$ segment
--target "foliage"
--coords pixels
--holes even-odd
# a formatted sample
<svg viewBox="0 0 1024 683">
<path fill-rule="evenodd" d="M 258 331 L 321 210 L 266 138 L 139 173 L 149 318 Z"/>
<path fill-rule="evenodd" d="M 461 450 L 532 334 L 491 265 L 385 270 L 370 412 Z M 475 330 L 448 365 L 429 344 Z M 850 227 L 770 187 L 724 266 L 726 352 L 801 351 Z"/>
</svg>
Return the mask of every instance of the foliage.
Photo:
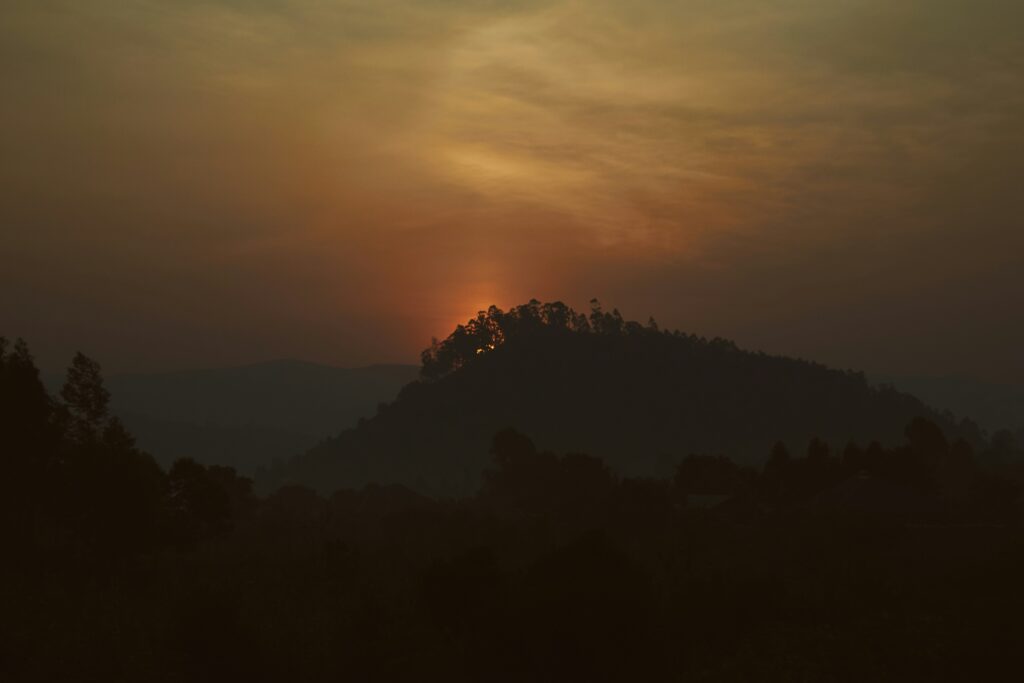
<svg viewBox="0 0 1024 683">
<path fill-rule="evenodd" d="M 336 491 L 330 498 L 291 484 L 261 499 L 232 470 L 181 459 L 164 474 L 96 400 L 73 405 L 46 395 L 26 346 L 0 343 L 0 400 L 8 494 L 3 500 L 7 559 L 0 567 L 0 677 L 4 680 L 234 680 L 493 681 L 967 680 L 999 679 L 1013 663 L 1024 609 L 1020 447 L 1005 434 L 979 454 L 923 417 L 909 422 L 900 446 L 850 444 L 839 453 L 815 438 L 798 458 L 779 442 L 763 468 L 743 467 L 722 456 L 689 456 L 662 480 L 624 476 L 593 455 L 544 451 L 525 435 L 509 428 L 492 436 L 490 464 L 477 494 L 457 500 L 431 499 L 396 485 Z M 98 365 L 77 358 L 67 397 L 104 397 Z"/>
<path fill-rule="evenodd" d="M 453 332 L 443 341 L 433 340 L 432 345 L 422 353 L 422 376 L 428 379 L 437 379 L 464 366 L 480 356 L 493 351 L 507 342 L 526 337 L 564 332 L 585 333 L 610 327 L 603 322 L 605 317 L 596 303 L 591 315 L 591 321 L 561 302 L 542 304 L 533 298 L 529 303 L 517 306 L 506 312 L 493 305 L 486 311 L 480 311 L 475 318 L 457 326 Z M 615 319 L 621 324 L 621 318 L 616 310 Z"/>
</svg>

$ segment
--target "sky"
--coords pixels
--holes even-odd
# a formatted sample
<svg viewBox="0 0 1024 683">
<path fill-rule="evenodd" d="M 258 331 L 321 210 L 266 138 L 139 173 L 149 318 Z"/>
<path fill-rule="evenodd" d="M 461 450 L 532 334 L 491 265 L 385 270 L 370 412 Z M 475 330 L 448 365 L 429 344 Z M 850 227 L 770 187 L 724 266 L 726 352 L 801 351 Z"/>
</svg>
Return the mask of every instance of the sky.
<svg viewBox="0 0 1024 683">
<path fill-rule="evenodd" d="M 60 366 L 79 348 L 115 371 L 215 366 L 289 357 L 350 366 L 378 362 L 417 362 L 419 350 L 488 304 L 508 307 L 535 298 L 585 307 L 593 296 L 631 318 L 738 341 L 741 346 L 880 373 L 952 375 L 1024 384 L 1024 31 L 1024 3 L 1013 0 L 363 0 L 5 0 L 0 7 L 0 334 L 27 339 L 43 365 Z"/>
</svg>

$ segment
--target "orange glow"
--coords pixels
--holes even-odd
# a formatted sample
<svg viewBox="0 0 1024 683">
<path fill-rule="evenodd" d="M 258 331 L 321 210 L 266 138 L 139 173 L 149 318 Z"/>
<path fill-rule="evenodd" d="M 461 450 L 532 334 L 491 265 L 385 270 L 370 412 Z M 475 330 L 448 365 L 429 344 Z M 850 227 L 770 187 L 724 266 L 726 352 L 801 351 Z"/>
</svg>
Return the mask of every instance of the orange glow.
<svg viewBox="0 0 1024 683">
<path fill-rule="evenodd" d="M 958 10 L 938 12 L 927 0 L 835 2 L 670 2 L 648 0 L 610 2 L 424 3 L 417 0 L 131 3 L 120 0 L 6 0 L 0 30 L 4 59 L 0 113 L 0 246 L 5 253 L 0 319 L 26 336 L 73 340 L 127 366 L 156 368 L 293 356 L 344 364 L 405 360 L 492 304 L 506 308 L 535 298 L 585 305 L 591 297 L 686 327 L 753 336 L 755 342 L 799 351 L 825 308 L 845 322 L 837 297 L 873 303 L 857 310 L 877 324 L 906 317 L 902 307 L 926 290 L 934 300 L 969 301 L 953 274 L 989 272 L 1006 311 L 1020 308 L 1014 256 L 1024 251 L 1017 186 L 1022 149 L 1024 63 L 1013 3 L 953 1 Z M 1020 356 L 1008 336 L 995 334 L 1007 362 Z M 867 264 L 889 275 L 865 283 L 856 264 Z M 859 345 L 836 357 L 856 365 Z M 794 342 L 770 337 L 783 326 Z"/>
</svg>

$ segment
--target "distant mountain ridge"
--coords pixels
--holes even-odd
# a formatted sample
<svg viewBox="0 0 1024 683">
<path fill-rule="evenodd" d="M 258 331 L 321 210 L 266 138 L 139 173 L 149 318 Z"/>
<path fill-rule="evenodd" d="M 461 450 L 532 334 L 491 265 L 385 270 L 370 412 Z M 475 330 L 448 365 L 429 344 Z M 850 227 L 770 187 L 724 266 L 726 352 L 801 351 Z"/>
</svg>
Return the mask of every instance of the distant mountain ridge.
<svg viewBox="0 0 1024 683">
<path fill-rule="evenodd" d="M 399 388 L 416 376 L 419 368 L 409 365 L 374 365 L 357 368 L 344 368 L 288 359 L 234 367 L 146 374 L 122 374 L 111 377 L 108 384 L 113 396 L 115 410 L 129 410 L 157 417 L 199 423 L 209 422 L 233 426 L 272 425 L 291 431 L 324 435 L 323 428 L 337 429 L 338 421 L 356 420 L 368 406 L 372 412 L 379 401 L 392 399 Z"/>
<path fill-rule="evenodd" d="M 882 376 L 877 380 L 919 397 L 928 404 L 940 409 L 947 410 L 958 416 L 968 416 L 979 423 L 981 427 L 991 433 L 1001 430 L 1015 431 L 1024 435 L 1024 386 L 981 381 L 969 378 L 952 376 Z"/>
<path fill-rule="evenodd" d="M 138 440 L 139 445 L 165 466 L 178 457 L 191 457 L 204 463 L 231 465 L 246 473 L 275 459 L 288 457 L 310 448 L 324 438 L 356 423 L 359 418 L 372 415 L 379 403 L 393 399 L 401 388 L 418 374 L 417 366 L 393 364 L 351 368 L 342 368 L 295 360 L 278 360 L 235 367 L 152 373 L 115 374 L 106 381 L 112 395 L 111 407 Z"/>
<path fill-rule="evenodd" d="M 584 452 L 604 458 L 617 472 L 633 476 L 663 476 L 688 453 L 722 454 L 748 464 L 764 460 L 778 439 L 800 452 L 815 435 L 839 449 L 850 441 L 899 443 L 908 422 L 919 415 L 935 422 L 951 439 L 962 438 L 975 445 L 983 443 L 979 428 L 969 421 L 956 422 L 913 397 L 890 388 L 870 386 L 862 373 L 833 370 L 811 362 L 744 351 L 727 340 L 703 338 L 624 320 L 616 311 L 605 313 L 597 304 L 588 317 L 558 303 L 544 304 L 534 301 L 506 312 L 492 307 L 423 353 L 422 379 L 403 388 L 397 399 L 371 418 L 260 476 L 258 482 L 264 490 L 294 482 L 326 491 L 370 483 L 401 483 L 437 497 L 474 492 L 488 463 L 489 440 L 497 430 L 513 426 L 551 450 Z"/>
</svg>

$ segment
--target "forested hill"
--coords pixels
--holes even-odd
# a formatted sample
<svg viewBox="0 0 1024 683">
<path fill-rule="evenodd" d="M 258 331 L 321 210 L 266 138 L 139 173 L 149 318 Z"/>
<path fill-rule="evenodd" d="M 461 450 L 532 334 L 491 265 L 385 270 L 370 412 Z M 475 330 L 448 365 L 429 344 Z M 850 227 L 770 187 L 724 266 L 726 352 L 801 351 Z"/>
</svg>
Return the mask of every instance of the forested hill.
<svg viewBox="0 0 1024 683">
<path fill-rule="evenodd" d="M 616 472 L 631 476 L 665 476 L 686 454 L 723 454 L 745 464 L 764 461 L 777 440 L 800 452 L 814 436 L 839 449 L 851 441 L 900 443 L 905 426 L 916 416 L 928 417 L 948 435 L 979 446 L 982 438 L 975 424 L 939 414 L 911 395 L 869 385 L 863 374 L 830 369 L 819 364 L 741 350 L 729 341 L 660 330 L 652 320 L 646 325 L 625 321 L 617 311 L 605 313 L 595 301 L 589 315 L 579 314 L 563 304 L 531 302 L 506 312 L 493 307 L 424 351 L 421 379 L 406 386 L 393 403 L 381 407 L 375 416 L 258 477 L 258 486 L 268 490 L 286 483 L 306 484 L 325 492 L 372 482 L 406 484 L 431 495 L 459 495 L 475 491 L 488 460 L 488 443 L 497 430 L 514 425 L 547 449 L 583 451 L 604 458 Z"/>
</svg>

